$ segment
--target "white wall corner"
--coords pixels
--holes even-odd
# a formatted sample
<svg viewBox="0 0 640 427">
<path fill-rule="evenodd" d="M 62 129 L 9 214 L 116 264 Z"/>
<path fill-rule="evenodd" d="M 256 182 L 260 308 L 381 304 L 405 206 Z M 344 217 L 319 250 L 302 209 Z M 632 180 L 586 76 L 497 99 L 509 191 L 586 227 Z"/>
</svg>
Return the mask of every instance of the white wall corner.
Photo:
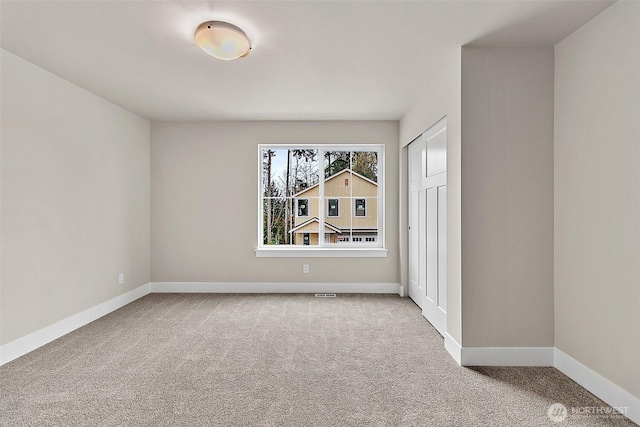
<svg viewBox="0 0 640 427">
<path fill-rule="evenodd" d="M 445 349 L 460 366 L 461 362 L 461 352 L 462 348 L 458 342 L 452 337 L 447 333 L 445 333 L 444 340 Z"/>
<path fill-rule="evenodd" d="M 150 282 L 150 293 L 357 293 L 380 294 L 400 294 L 404 291 L 399 283 L 332 283 L 266 282 L 262 283 L 256 282 Z"/>
<path fill-rule="evenodd" d="M 5 364 L 63 336 L 126 305 L 148 294 L 151 286 L 147 283 L 124 294 L 118 296 L 39 330 L 10 342 L 0 347 L 0 366 Z"/>
<path fill-rule="evenodd" d="M 462 347 L 461 356 L 461 366 L 545 366 L 549 367 L 553 366 L 554 358 L 553 347 Z"/>
<path fill-rule="evenodd" d="M 405 289 L 406 289 L 404 285 L 402 285 L 398 284 L 398 292 L 399 296 L 404 298 L 406 296 L 405 291 L 406 293 Z"/>
<path fill-rule="evenodd" d="M 586 366 L 571 357 L 555 347 L 554 352 L 554 367 L 614 408 L 621 408 L 624 415 L 635 423 L 640 425 L 640 399 Z"/>
</svg>

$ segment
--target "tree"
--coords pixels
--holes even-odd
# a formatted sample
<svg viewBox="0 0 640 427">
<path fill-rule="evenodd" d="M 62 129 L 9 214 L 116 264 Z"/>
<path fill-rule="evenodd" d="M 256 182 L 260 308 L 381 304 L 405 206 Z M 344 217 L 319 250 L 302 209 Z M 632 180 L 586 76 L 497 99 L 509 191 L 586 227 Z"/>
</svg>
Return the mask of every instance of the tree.
<svg viewBox="0 0 640 427">
<path fill-rule="evenodd" d="M 377 183 L 378 167 L 378 157 L 376 152 L 354 152 L 352 156 L 352 170 L 357 173 Z"/>
<path fill-rule="evenodd" d="M 314 184 L 315 174 L 309 174 L 308 172 L 313 170 L 312 163 L 316 160 L 317 154 L 317 150 L 313 149 L 296 149 L 292 151 L 293 156 L 296 160 L 294 171 L 294 180 L 292 193 L 294 194 L 305 189 Z"/>
<path fill-rule="evenodd" d="M 347 151 L 325 151 L 325 158 L 327 161 L 327 165 L 324 170 L 324 175 L 326 179 L 341 171 L 350 168 L 351 160 L 351 152 Z"/>
<path fill-rule="evenodd" d="M 266 210 L 267 217 L 266 224 L 266 232 L 267 244 L 270 244 L 272 240 L 272 200 L 271 198 L 273 194 L 272 189 L 272 180 L 271 173 L 272 159 L 276 154 L 274 150 L 267 150 L 263 152 L 263 169 L 265 172 L 264 181 L 266 185 L 264 197 L 267 197 Z"/>
</svg>

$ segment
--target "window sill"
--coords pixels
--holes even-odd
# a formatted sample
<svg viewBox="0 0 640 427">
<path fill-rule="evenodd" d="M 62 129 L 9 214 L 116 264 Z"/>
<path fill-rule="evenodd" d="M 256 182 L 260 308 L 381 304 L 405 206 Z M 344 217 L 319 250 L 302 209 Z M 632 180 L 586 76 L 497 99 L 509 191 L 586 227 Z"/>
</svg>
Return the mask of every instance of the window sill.
<svg viewBox="0 0 640 427">
<path fill-rule="evenodd" d="M 297 257 L 310 258 L 320 257 L 347 258 L 387 258 L 387 249 L 381 248 L 328 248 L 308 248 L 304 249 L 294 248 L 257 248 L 255 251 L 257 257 L 284 258 L 293 258 Z"/>
</svg>

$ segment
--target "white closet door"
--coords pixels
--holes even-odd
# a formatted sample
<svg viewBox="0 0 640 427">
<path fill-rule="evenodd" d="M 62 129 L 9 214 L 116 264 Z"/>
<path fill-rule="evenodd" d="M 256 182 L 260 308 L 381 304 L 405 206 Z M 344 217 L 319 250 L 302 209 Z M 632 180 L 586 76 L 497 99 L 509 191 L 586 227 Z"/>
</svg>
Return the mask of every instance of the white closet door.
<svg viewBox="0 0 640 427">
<path fill-rule="evenodd" d="M 424 209 L 420 208 L 424 205 L 425 190 L 422 187 L 422 179 L 423 171 L 426 165 L 426 146 L 424 141 L 419 138 L 410 144 L 409 149 L 409 262 L 409 296 L 418 306 L 422 308 L 426 296 L 425 279 L 424 281 L 425 267 L 424 256 L 421 256 L 424 252 L 425 243 L 424 222 L 423 218 L 425 214 Z"/>
<path fill-rule="evenodd" d="M 446 121 L 442 119 L 409 145 L 409 226 L 409 295 L 422 309 L 423 314 L 442 335 L 446 330 L 446 289 L 447 285 L 446 266 L 446 209 L 447 199 L 446 176 Z"/>
</svg>

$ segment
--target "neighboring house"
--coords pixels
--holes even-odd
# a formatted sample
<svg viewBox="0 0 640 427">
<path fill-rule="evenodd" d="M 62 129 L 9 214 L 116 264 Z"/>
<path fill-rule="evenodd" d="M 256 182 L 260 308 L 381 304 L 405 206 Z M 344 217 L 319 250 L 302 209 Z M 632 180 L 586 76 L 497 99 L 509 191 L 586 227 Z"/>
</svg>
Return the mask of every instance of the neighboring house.
<svg viewBox="0 0 640 427">
<path fill-rule="evenodd" d="M 293 235 L 293 245 L 317 245 L 319 241 L 319 205 L 323 205 L 324 213 L 324 243 L 361 242 L 377 242 L 378 236 L 378 205 L 377 201 L 378 189 L 377 183 L 349 169 L 345 169 L 324 180 L 324 197 L 319 200 L 319 183 L 294 195 L 295 211 L 295 217 L 294 228 L 290 231 Z"/>
</svg>

